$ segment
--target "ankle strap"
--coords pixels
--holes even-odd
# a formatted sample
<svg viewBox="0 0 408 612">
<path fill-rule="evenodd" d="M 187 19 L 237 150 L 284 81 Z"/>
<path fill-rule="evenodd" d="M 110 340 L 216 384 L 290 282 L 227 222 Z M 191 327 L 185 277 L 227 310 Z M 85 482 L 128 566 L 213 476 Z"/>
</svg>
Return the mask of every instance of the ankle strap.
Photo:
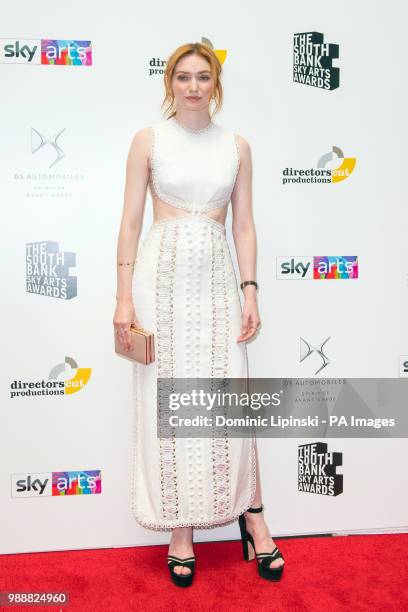
<svg viewBox="0 0 408 612">
<path fill-rule="evenodd" d="M 257 508 L 249 508 L 245 511 L 247 512 L 256 513 L 262 512 L 264 508 L 263 504 L 261 504 L 261 506 Z"/>
</svg>

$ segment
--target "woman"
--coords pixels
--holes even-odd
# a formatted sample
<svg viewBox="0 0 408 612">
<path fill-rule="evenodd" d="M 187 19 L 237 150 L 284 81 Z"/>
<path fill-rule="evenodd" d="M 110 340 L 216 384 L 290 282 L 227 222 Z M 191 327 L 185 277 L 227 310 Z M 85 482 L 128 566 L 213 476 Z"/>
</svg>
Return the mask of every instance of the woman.
<svg viewBox="0 0 408 612">
<path fill-rule="evenodd" d="M 214 99 L 217 111 L 222 103 L 221 65 L 213 51 L 204 44 L 194 43 L 181 46 L 168 58 L 164 80 L 170 117 L 136 133 L 130 147 L 127 164 L 124 206 L 118 241 L 117 305 L 113 322 L 123 347 L 129 349 L 131 341 L 129 329 L 132 323 L 155 333 L 156 361 L 148 365 L 134 364 L 135 436 L 132 484 L 132 507 L 136 520 L 147 529 L 172 529 L 167 565 L 174 583 L 185 587 L 192 583 L 195 565 L 192 537 L 192 527 L 211 527 L 239 519 L 245 559 L 252 560 L 256 551 L 260 576 L 277 580 L 283 571 L 283 557 L 273 542 L 263 517 L 255 439 L 217 438 L 197 439 L 157 438 L 157 378 L 242 378 L 247 376 L 246 342 L 253 337 L 260 325 L 256 292 L 256 237 L 252 212 L 252 169 L 250 147 L 245 139 L 212 121 L 208 107 Z M 237 283 L 224 230 L 229 200 L 233 211 L 232 231 L 243 285 L 244 304 L 241 310 Z M 148 185 L 153 203 L 154 219 L 135 261 Z"/>
</svg>

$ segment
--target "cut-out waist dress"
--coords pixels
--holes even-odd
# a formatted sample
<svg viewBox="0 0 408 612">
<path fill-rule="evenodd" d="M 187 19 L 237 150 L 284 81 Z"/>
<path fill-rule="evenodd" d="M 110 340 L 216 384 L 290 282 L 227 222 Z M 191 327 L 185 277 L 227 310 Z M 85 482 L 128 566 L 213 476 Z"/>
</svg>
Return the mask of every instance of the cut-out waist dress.
<svg viewBox="0 0 408 612">
<path fill-rule="evenodd" d="M 151 170 L 149 184 L 152 193 L 166 203 L 185 211 L 183 215 L 172 216 L 153 223 L 140 247 L 135 265 L 132 288 L 135 310 L 141 325 L 155 334 L 156 361 L 146 366 L 134 363 L 134 450 L 132 462 L 132 509 L 137 522 L 150 529 L 170 529 L 183 526 L 210 527 L 230 522 L 250 506 L 254 496 L 256 483 L 255 442 L 254 438 L 157 438 L 157 378 L 246 378 L 248 373 L 246 344 L 236 342 L 241 332 L 241 308 L 238 285 L 223 225 L 205 214 L 212 210 L 228 206 L 240 165 L 239 149 L 234 132 L 211 121 L 203 130 L 191 130 L 173 118 L 152 125 Z"/>
</svg>

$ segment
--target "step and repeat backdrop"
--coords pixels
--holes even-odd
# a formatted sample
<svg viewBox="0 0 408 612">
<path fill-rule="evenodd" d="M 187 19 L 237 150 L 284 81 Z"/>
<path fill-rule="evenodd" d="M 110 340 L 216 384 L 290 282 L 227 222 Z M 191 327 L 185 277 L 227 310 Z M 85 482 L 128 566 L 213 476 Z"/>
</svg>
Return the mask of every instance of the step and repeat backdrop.
<svg viewBox="0 0 408 612">
<path fill-rule="evenodd" d="M 112 321 L 116 302 L 116 248 L 123 203 L 126 157 L 135 132 L 161 119 L 166 59 L 179 44 L 198 41 L 213 47 L 223 65 L 224 106 L 213 121 L 232 129 L 250 142 L 253 166 L 253 203 L 258 243 L 259 308 L 263 327 L 255 341 L 248 343 L 249 375 L 255 378 L 293 377 L 312 379 L 354 377 L 399 379 L 408 376 L 408 274 L 405 158 L 407 97 L 404 70 L 406 6 L 402 1 L 365 5 L 330 7 L 321 0 L 308 5 L 298 0 L 274 6 L 258 1 L 239 7 L 209 1 L 197 12 L 184 0 L 173 7 L 165 2 L 141 5 L 123 0 L 70 4 L 69 12 L 46 0 L 39 9 L 28 2 L 3 2 L 0 10 L 1 156 L 2 325 L 0 498 L 2 511 L 0 552 L 9 553 L 166 543 L 170 533 L 147 531 L 136 523 L 130 505 L 133 421 L 134 417 L 132 364 L 114 353 Z M 377 436 L 368 437 L 261 438 L 258 445 L 265 514 L 273 535 L 370 533 L 408 530 L 407 439 Z M 222 527 L 195 531 L 195 541 L 238 538 L 236 523 Z M 152 222 L 151 200 L 147 195 L 142 240 Z M 239 279 L 229 212 L 227 234 Z M 350 395 L 350 406 L 362 398 Z"/>
</svg>

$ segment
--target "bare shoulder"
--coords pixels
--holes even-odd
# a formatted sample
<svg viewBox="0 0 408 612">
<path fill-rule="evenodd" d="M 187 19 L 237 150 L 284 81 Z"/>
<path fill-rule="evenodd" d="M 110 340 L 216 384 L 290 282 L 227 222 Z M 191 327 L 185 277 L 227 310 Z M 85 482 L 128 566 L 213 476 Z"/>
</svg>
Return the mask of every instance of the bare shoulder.
<svg viewBox="0 0 408 612">
<path fill-rule="evenodd" d="M 234 133 L 237 145 L 239 149 L 241 160 L 250 160 L 251 156 L 251 148 L 249 143 L 244 137 L 237 133 Z"/>
<path fill-rule="evenodd" d="M 139 130 L 134 134 L 130 145 L 129 152 L 129 159 L 133 159 L 139 161 L 144 161 L 148 166 L 149 161 L 152 137 L 151 130 L 152 132 L 150 125 Z"/>
<path fill-rule="evenodd" d="M 131 147 L 138 148 L 143 148 L 149 145 L 151 141 L 151 126 L 146 127 L 142 128 L 135 133 L 132 140 Z"/>
</svg>

